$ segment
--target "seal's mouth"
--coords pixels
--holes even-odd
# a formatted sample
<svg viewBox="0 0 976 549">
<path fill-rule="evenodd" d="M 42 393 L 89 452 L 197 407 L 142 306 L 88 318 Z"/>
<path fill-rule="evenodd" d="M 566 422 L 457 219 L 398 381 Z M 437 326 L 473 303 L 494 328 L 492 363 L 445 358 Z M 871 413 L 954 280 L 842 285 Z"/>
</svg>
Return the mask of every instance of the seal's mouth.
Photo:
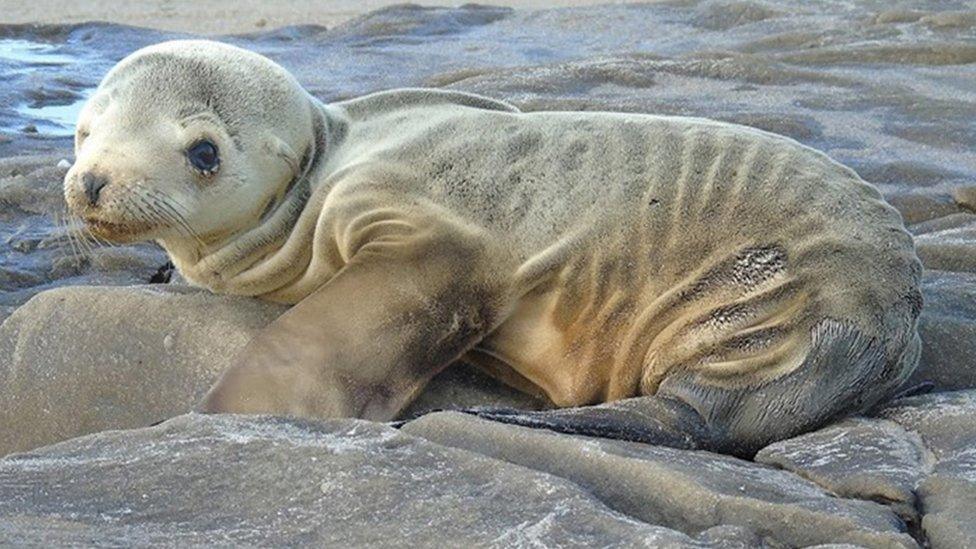
<svg viewBox="0 0 976 549">
<path fill-rule="evenodd" d="M 100 219 L 90 217 L 84 219 L 85 225 L 89 232 L 98 238 L 115 243 L 126 243 L 141 240 L 140 236 L 147 233 L 153 228 L 150 224 L 137 222 L 111 222 Z"/>
</svg>

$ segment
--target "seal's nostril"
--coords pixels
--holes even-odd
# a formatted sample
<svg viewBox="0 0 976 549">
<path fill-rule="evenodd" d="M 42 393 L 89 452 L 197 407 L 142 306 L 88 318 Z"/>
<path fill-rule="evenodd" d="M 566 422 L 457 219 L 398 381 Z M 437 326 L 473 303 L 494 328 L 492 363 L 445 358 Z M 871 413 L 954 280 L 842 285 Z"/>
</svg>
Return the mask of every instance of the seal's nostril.
<svg viewBox="0 0 976 549">
<path fill-rule="evenodd" d="M 97 203 L 99 198 L 100 192 L 108 183 L 106 178 L 96 175 L 90 172 L 85 172 L 82 177 L 82 182 L 85 194 L 86 195 L 91 206 L 95 206 Z"/>
</svg>

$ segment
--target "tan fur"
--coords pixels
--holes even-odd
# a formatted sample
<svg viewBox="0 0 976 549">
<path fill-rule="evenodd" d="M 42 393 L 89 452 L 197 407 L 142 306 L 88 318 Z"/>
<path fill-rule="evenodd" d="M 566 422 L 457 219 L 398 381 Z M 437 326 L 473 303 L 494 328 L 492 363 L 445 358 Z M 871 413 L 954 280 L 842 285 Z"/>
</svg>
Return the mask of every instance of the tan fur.
<svg viewBox="0 0 976 549">
<path fill-rule="evenodd" d="M 193 41 L 162 44 L 133 54 L 108 75 L 79 120 L 79 131 L 91 132 L 65 182 L 68 202 L 82 215 L 123 223 L 152 221 L 154 228 L 124 238 L 157 238 L 189 281 L 216 291 L 298 304 L 255 342 L 209 397 L 206 409 L 391 419 L 439 369 L 462 356 L 521 389 L 545 393 L 559 407 L 590 404 L 655 393 L 664 379 L 683 372 L 716 387 L 751 388 L 784 377 L 805 362 L 816 326 L 828 319 L 853 325 L 865 336 L 882 342 L 889 361 L 896 363 L 914 334 L 919 269 L 911 241 L 897 213 L 852 171 L 795 141 L 750 128 L 700 119 L 614 113 L 520 112 L 504 103 L 471 95 L 430 90 L 396 90 L 322 106 L 272 62 L 230 46 Z M 208 182 L 190 173 L 180 154 L 195 132 L 210 132 L 227 142 L 221 172 Z M 102 211 L 87 211 L 78 197 L 78 174 L 95 166 L 110 172 L 112 199 Z M 219 111 L 191 131 L 173 125 L 179 111 L 215 94 Z M 145 186 L 157 198 L 134 201 Z"/>
</svg>

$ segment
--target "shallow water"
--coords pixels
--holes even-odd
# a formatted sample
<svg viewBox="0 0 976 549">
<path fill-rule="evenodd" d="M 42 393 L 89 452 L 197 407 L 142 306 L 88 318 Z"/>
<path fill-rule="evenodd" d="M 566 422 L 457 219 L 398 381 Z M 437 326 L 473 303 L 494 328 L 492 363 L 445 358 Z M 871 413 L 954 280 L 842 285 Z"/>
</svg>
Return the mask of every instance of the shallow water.
<svg viewBox="0 0 976 549">
<path fill-rule="evenodd" d="M 86 98 L 83 94 L 82 97 L 68 104 L 62 105 L 43 105 L 35 107 L 28 105 L 19 106 L 16 111 L 31 123 L 41 133 L 54 136 L 69 136 L 73 135 L 75 123 Z"/>
<path fill-rule="evenodd" d="M 39 133 L 46 136 L 63 137 L 72 136 L 75 122 L 85 100 L 92 90 L 78 85 L 73 89 L 46 88 L 42 83 L 24 102 L 10 104 L 16 116 L 3 117 L 8 121 L 0 130 Z M 0 39 L 0 66 L 6 78 L 18 77 L 27 81 L 33 81 L 51 74 L 55 80 L 66 65 L 86 63 L 85 57 L 64 52 L 64 48 L 54 44 L 19 38 Z"/>
<path fill-rule="evenodd" d="M 59 54 L 57 46 L 24 39 L 15 39 L 0 39 L 0 61 L 20 63 L 28 66 L 33 65 L 63 65 L 77 60 L 73 56 Z"/>
<path fill-rule="evenodd" d="M 517 12 L 506 8 L 468 6 L 456 9 L 397 7 L 374 12 L 331 30 L 309 25 L 223 39 L 265 53 L 287 67 L 314 95 L 328 101 L 399 86 L 435 86 L 479 92 L 512 101 L 525 110 L 615 110 L 711 117 L 746 124 L 793 137 L 855 168 L 864 178 L 878 185 L 912 225 L 976 209 L 976 6 L 971 2 L 797 0 L 776 2 L 692 1 Z M 0 161 L 0 203 L 10 210 L 0 221 L 0 288 L 0 304 L 16 305 L 39 288 L 69 282 L 121 283 L 148 277 L 159 252 L 118 248 L 110 258 L 83 261 L 76 270 L 58 271 L 58 257 L 78 255 L 54 241 L 49 249 L 21 251 L 12 233 L 50 239 L 57 233 L 46 212 L 60 207 L 58 159 L 70 157 L 70 140 L 63 129 L 81 101 L 113 63 L 136 48 L 178 35 L 122 26 L 87 24 L 61 27 L 0 27 L 0 79 L 6 87 L 0 97 L 0 156 L 52 153 L 31 172 L 23 160 Z M 951 224 L 971 222 L 955 216 L 943 230 L 926 233 L 927 258 L 951 253 L 939 243 L 973 234 Z M 954 260 L 933 263 L 968 270 L 976 261 L 953 247 Z M 37 134 L 21 131 L 28 124 L 36 125 Z"/>
</svg>

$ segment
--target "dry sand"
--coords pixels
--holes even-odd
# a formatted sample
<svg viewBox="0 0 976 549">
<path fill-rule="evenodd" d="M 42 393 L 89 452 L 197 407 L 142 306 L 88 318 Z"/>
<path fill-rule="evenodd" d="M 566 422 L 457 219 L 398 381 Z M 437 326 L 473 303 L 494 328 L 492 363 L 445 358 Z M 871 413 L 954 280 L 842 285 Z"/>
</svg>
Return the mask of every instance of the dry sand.
<svg viewBox="0 0 976 549">
<path fill-rule="evenodd" d="M 79 0 L 68 2 L 61 0 L 1 0 L 0 5 L 0 23 L 79 23 L 91 21 L 106 21 L 131 25 L 202 34 L 221 34 L 242 33 L 290 25 L 311 24 L 332 27 L 365 12 L 405 2 L 390 0 L 331 0 L 316 2 L 301 0 L 264 1 L 258 0 L 157 0 L 126 2 L 107 0 Z M 604 4 L 637 3 L 633 1 L 585 0 L 490 0 L 481 3 L 531 9 Z M 470 2 L 454 0 L 425 0 L 417 3 L 422 5 L 455 7 Z"/>
</svg>

